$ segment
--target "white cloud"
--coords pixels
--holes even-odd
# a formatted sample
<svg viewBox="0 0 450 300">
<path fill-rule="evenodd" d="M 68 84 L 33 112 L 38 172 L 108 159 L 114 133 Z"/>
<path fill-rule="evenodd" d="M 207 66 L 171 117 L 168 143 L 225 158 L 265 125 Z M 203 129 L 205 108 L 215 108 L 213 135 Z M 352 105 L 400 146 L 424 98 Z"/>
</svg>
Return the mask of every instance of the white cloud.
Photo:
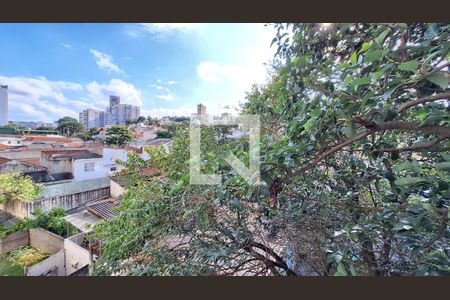
<svg viewBox="0 0 450 300">
<path fill-rule="evenodd" d="M 91 54 L 96 58 L 96 63 L 101 69 L 106 70 L 108 74 L 112 74 L 110 73 L 115 72 L 121 74 L 125 73 L 119 67 L 119 66 L 113 63 L 113 59 L 112 56 L 102 52 L 95 49 L 90 49 Z"/>
<path fill-rule="evenodd" d="M 51 81 L 46 78 L 41 76 L 35 77 L 10 77 L 0 76 L 0 82 L 7 84 L 9 88 L 9 102 L 11 119 L 46 121 L 50 122 L 65 116 L 69 116 L 78 118 L 78 112 L 86 108 L 95 107 L 92 103 L 72 99 L 64 95 L 68 92 L 80 92 L 84 90 L 83 86 L 77 83 L 64 81 Z"/>
<path fill-rule="evenodd" d="M 158 95 L 155 96 L 158 98 L 166 101 L 170 101 L 174 100 L 174 98 L 173 94 L 169 93 L 168 94 Z"/>
<path fill-rule="evenodd" d="M 67 48 L 71 48 L 73 47 L 69 44 L 61 43 L 60 45 L 63 47 Z"/>
<path fill-rule="evenodd" d="M 128 36 L 135 38 L 140 37 L 144 35 L 150 35 L 154 38 L 159 39 L 163 39 L 167 36 L 176 33 L 187 33 L 195 30 L 201 27 L 201 24 L 195 23 L 141 23 L 139 24 L 133 24 L 133 27 L 128 26 L 128 29 L 125 31 Z"/>
<path fill-rule="evenodd" d="M 145 110 L 141 110 L 141 115 L 147 117 L 147 116 L 151 116 L 152 118 L 156 117 L 161 118 L 167 116 L 189 116 L 194 113 L 195 113 L 195 109 L 186 109 L 182 108 L 174 109 L 158 108 L 154 108 L 156 109 Z"/>
<path fill-rule="evenodd" d="M 177 82 L 175 81 L 171 80 L 173 81 L 168 81 L 167 84 L 169 85 L 173 85 Z"/>
<path fill-rule="evenodd" d="M 150 33 L 166 33 L 172 31 L 179 31 L 184 32 L 189 31 L 198 27 L 201 24 L 193 23 L 143 23 L 139 24 L 141 28 Z"/>
<path fill-rule="evenodd" d="M 135 105 L 142 106 L 143 104 L 141 93 L 138 89 L 135 88 L 133 84 L 124 81 L 119 79 L 111 79 L 109 83 L 105 84 L 101 84 L 95 81 L 91 82 L 85 86 L 88 93 L 88 98 L 99 104 L 107 105 L 110 95 L 115 95 L 121 97 L 121 103 L 123 103 Z"/>
<path fill-rule="evenodd" d="M 197 68 L 197 72 L 201 79 L 208 82 L 215 82 L 220 81 L 224 79 L 228 79 L 235 80 L 240 77 L 243 71 L 243 68 L 237 65 L 222 65 L 218 63 L 209 61 L 204 61 L 199 64 Z"/>
<path fill-rule="evenodd" d="M 142 101 L 141 92 L 131 84 L 119 79 L 111 79 L 109 83 L 102 84 L 95 81 L 82 85 L 78 83 L 65 81 L 52 81 L 42 76 L 36 77 L 12 77 L 0 76 L 0 83 L 8 85 L 9 89 L 10 120 L 30 120 L 51 122 L 65 116 L 69 116 L 78 119 L 78 114 L 83 110 L 89 108 L 99 109 L 103 110 L 108 103 L 109 95 L 116 95 L 121 97 L 121 102 L 136 105 L 142 106 Z M 76 99 L 66 96 L 69 94 L 79 94 L 80 96 Z"/>
<path fill-rule="evenodd" d="M 150 87 L 155 88 L 155 89 L 160 90 L 164 89 L 164 87 L 160 85 L 156 84 L 151 84 Z"/>
</svg>

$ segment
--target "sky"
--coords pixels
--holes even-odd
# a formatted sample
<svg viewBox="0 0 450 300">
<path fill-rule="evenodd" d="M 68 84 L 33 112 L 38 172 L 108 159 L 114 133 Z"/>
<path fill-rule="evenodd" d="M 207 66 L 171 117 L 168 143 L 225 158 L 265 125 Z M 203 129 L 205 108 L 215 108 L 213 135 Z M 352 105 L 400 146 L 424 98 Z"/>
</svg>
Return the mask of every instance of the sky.
<svg viewBox="0 0 450 300">
<path fill-rule="evenodd" d="M 192 24 L 169 23 L 149 24 L 102 23 L 90 24 L 0 24 L 0 84 L 9 86 L 9 121 L 36 121 L 53 122 L 62 117 L 69 116 L 78 119 L 78 113 L 88 108 L 105 110 L 110 95 L 121 96 L 121 102 L 141 106 L 141 115 L 155 117 L 188 115 L 195 112 L 197 103 L 204 103 L 211 114 L 227 112 L 233 113 L 239 102 L 244 102 L 246 93 L 254 83 L 261 84 L 267 79 L 266 65 L 272 59 L 276 50 L 269 46 L 276 32 L 271 25 L 257 24 Z"/>
</svg>

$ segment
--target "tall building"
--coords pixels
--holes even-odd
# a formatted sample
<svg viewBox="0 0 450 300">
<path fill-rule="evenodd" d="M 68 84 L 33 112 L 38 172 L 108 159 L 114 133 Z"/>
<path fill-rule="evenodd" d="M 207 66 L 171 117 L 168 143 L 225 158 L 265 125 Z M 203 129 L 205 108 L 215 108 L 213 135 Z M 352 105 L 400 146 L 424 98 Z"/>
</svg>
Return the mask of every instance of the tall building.
<svg viewBox="0 0 450 300">
<path fill-rule="evenodd" d="M 140 115 L 140 108 L 137 106 L 126 104 L 120 104 L 120 97 L 116 96 L 110 96 L 110 105 L 106 109 L 104 116 L 104 120 L 105 125 L 113 125 L 126 124 L 126 121 L 129 121 L 138 119 Z"/>
<path fill-rule="evenodd" d="M 197 107 L 197 115 L 205 115 L 207 114 L 207 110 L 206 106 L 205 106 L 202 104 L 198 104 Z"/>
<path fill-rule="evenodd" d="M 1 85 L 0 83 L 0 126 L 4 126 L 8 125 L 8 86 L 6 85 Z"/>
<path fill-rule="evenodd" d="M 98 110 L 92 109 L 88 109 L 86 110 L 85 110 L 79 114 L 79 122 L 87 129 L 104 127 L 105 112 Z"/>
</svg>

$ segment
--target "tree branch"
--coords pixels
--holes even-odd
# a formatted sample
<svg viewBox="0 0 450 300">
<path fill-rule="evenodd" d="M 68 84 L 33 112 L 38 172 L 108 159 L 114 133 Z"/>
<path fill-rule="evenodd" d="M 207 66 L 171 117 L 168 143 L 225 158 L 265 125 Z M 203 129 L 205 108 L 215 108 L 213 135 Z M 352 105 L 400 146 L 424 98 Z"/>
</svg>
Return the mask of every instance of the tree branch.
<svg viewBox="0 0 450 300">
<path fill-rule="evenodd" d="M 347 140 L 341 143 L 331 147 L 331 149 L 318 155 L 308 164 L 306 166 L 295 172 L 288 174 L 288 178 L 292 178 L 302 174 L 309 170 L 314 169 L 318 163 L 343 148 L 376 132 L 388 130 L 401 130 L 421 132 L 429 134 L 433 134 L 445 139 L 450 137 L 450 126 L 433 125 L 419 126 L 418 124 L 402 121 L 390 121 L 380 124 L 370 121 L 364 120 L 358 117 L 353 117 L 354 122 L 361 124 L 366 128 L 366 130 Z"/>
<path fill-rule="evenodd" d="M 399 107 L 399 113 L 400 113 L 409 108 L 417 105 L 438 100 L 443 100 L 449 98 L 450 98 L 450 92 L 446 92 L 444 93 L 438 94 L 431 96 L 425 97 L 410 101 L 405 103 Z"/>
<path fill-rule="evenodd" d="M 417 151 L 431 148 L 442 141 L 446 139 L 450 138 L 450 137 L 441 137 L 427 143 L 422 144 L 420 145 L 407 147 L 399 148 L 384 148 L 374 149 L 373 152 L 396 152 L 413 151 Z"/>
</svg>

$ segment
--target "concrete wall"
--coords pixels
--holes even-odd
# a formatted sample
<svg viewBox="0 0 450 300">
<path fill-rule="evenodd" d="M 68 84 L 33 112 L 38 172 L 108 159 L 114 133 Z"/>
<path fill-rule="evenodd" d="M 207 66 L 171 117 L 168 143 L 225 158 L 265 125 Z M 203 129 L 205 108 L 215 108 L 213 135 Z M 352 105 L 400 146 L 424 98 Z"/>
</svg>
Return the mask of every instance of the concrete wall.
<svg viewBox="0 0 450 300">
<path fill-rule="evenodd" d="M 29 230 L 30 246 L 39 250 L 47 253 L 54 254 L 63 249 L 64 249 L 64 238 L 53 233 L 40 228 L 33 228 Z"/>
<path fill-rule="evenodd" d="M 0 153 L 0 157 L 5 158 L 12 160 L 19 159 L 17 160 L 24 159 L 41 159 L 41 151 L 39 150 L 35 150 L 37 151 L 1 151 Z"/>
<path fill-rule="evenodd" d="M 116 198 L 122 195 L 125 191 L 125 189 L 117 183 L 115 181 L 111 180 L 110 181 L 110 191 L 111 197 Z"/>
<path fill-rule="evenodd" d="M 36 171 L 41 171 L 46 169 L 44 167 L 31 164 L 25 163 L 15 160 L 14 160 L 1 165 L 0 166 L 0 174 L 13 173 L 18 173 Z"/>
<path fill-rule="evenodd" d="M 109 178 L 103 177 L 105 178 L 101 178 L 79 182 L 67 182 L 59 184 L 48 185 L 44 186 L 44 190 L 41 199 L 70 195 L 87 191 L 90 191 L 110 187 Z"/>
<path fill-rule="evenodd" d="M 61 173 L 68 172 L 72 173 L 72 162 L 70 158 L 50 159 L 45 155 L 42 155 L 41 160 L 41 165 L 47 168 L 51 174 L 56 173 Z"/>
<path fill-rule="evenodd" d="M 110 187 L 87 191 L 68 195 L 37 200 L 30 202 L 15 200 L 10 200 L 6 201 L 4 207 L 6 212 L 7 212 L 18 218 L 33 218 L 32 212 L 39 208 L 41 208 L 44 212 L 48 212 L 54 208 L 62 208 L 66 211 L 80 207 L 91 201 L 103 199 L 109 197 L 110 193 Z"/>
<path fill-rule="evenodd" d="M 65 276 L 66 272 L 65 267 L 65 254 L 63 249 L 58 252 L 52 255 L 46 259 L 42 261 L 27 268 L 25 272 L 27 276 Z"/>
<path fill-rule="evenodd" d="M 17 249 L 21 247 L 29 245 L 30 241 L 29 235 L 29 231 L 27 230 L 23 231 L 15 232 L 1 239 L 0 240 L 0 254 L 5 254 L 9 252 Z"/>
<path fill-rule="evenodd" d="M 65 262 L 65 275 L 68 276 L 74 273 L 88 265 L 89 265 L 90 261 L 90 255 L 88 250 L 80 246 L 76 243 L 68 239 L 64 240 Z"/>
</svg>

